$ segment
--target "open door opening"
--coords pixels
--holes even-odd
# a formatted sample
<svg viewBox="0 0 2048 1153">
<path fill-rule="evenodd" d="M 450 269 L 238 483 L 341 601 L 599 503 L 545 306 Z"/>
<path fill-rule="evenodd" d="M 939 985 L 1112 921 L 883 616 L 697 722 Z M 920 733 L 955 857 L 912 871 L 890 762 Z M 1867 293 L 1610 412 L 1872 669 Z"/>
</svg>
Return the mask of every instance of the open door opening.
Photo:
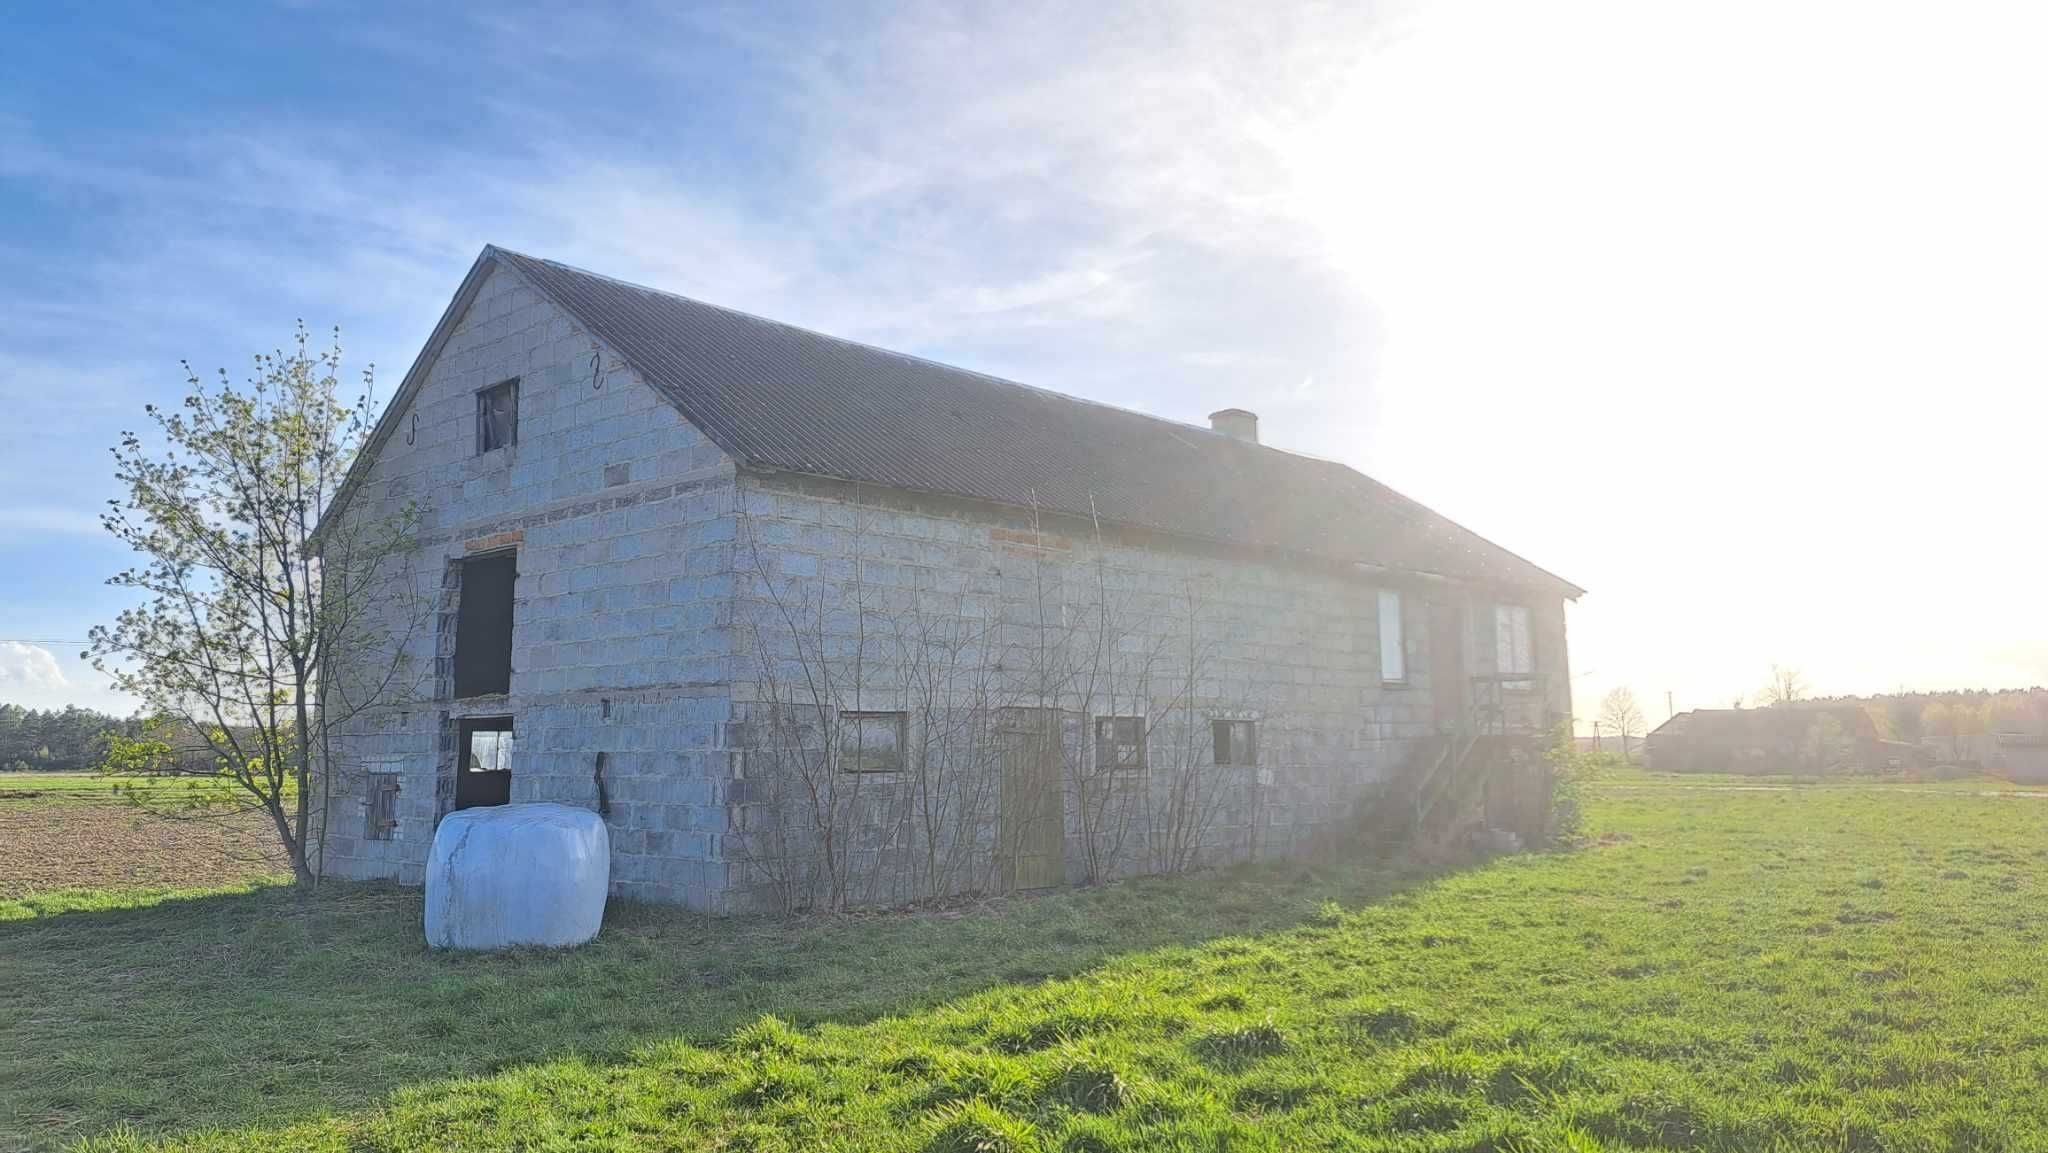
<svg viewBox="0 0 2048 1153">
<path fill-rule="evenodd" d="M 455 801 L 455 809 L 508 804 L 510 799 L 511 756 L 514 734 L 512 717 L 466 717 L 459 722 L 460 749 Z"/>
<path fill-rule="evenodd" d="M 462 560 L 461 566 L 454 653 L 454 694 L 458 699 L 509 693 L 512 666 L 514 593 L 517 573 L 515 554 L 501 553 Z"/>
</svg>

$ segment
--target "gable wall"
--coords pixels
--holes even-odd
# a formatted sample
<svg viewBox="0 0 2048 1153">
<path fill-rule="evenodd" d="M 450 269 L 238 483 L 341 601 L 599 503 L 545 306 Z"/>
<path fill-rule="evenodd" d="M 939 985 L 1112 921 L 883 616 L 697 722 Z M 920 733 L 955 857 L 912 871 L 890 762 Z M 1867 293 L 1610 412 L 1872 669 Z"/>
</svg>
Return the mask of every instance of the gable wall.
<svg viewBox="0 0 2048 1153">
<path fill-rule="evenodd" d="M 490 272 L 428 371 L 425 383 L 376 457 L 343 519 L 358 527 L 414 504 L 420 515 L 408 573 L 380 589 L 382 653 L 403 652 L 402 696 L 345 726 L 332 791 L 324 865 L 332 875 L 420 881 L 437 818 L 451 808 L 454 725 L 462 716 L 514 715 L 512 799 L 595 806 L 594 755 L 605 752 L 615 892 L 714 908 L 725 886 L 717 839 L 723 830 L 733 484 L 732 461 L 608 351 L 508 268 Z M 450 562 L 505 547 L 517 552 L 511 690 L 505 697 L 454 701 L 447 675 L 459 589 Z M 476 391 L 515 376 L 520 379 L 518 442 L 490 454 L 476 454 Z M 366 837 L 364 801 L 372 772 L 401 774 L 395 835 L 387 841 Z M 383 667 L 373 659 L 355 670 L 361 676 Z M 602 354 L 594 385 L 592 352 Z"/>
</svg>

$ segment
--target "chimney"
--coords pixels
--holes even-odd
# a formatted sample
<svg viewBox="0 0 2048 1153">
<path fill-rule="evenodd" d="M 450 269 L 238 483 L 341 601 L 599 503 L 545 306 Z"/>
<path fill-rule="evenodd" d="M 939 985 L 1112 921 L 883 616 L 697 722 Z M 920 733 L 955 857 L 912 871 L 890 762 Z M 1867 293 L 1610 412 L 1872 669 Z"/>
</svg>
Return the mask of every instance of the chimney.
<svg viewBox="0 0 2048 1153">
<path fill-rule="evenodd" d="M 1258 419 L 1256 413 L 1238 408 L 1227 408 L 1210 414 L 1211 430 L 1254 444 L 1259 442 L 1257 427 Z"/>
</svg>

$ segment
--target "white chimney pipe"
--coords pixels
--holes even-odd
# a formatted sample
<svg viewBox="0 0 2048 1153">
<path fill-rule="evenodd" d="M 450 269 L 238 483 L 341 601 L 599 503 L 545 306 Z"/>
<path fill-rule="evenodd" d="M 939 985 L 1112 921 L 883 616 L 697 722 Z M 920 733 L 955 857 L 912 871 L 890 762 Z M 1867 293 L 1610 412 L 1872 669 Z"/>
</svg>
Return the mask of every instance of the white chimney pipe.
<svg viewBox="0 0 2048 1153">
<path fill-rule="evenodd" d="M 1259 443 L 1257 415 L 1249 410 L 1237 408 L 1227 408 L 1210 414 L 1211 430 L 1254 444 Z"/>
</svg>

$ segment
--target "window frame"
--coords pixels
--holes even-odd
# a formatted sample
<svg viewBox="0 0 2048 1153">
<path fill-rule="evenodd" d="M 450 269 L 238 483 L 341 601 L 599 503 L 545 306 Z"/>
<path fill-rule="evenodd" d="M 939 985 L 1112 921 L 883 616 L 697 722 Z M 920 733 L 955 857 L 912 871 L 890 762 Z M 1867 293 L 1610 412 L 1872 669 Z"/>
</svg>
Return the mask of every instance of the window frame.
<svg viewBox="0 0 2048 1153">
<path fill-rule="evenodd" d="M 1536 663 L 1534 651 L 1532 613 L 1526 604 L 1502 602 L 1495 605 L 1494 624 L 1495 671 L 1498 676 L 1523 684 L 1518 678 L 1534 677 Z"/>
<path fill-rule="evenodd" d="M 388 841 L 396 839 L 396 831 L 400 823 L 397 813 L 398 798 L 402 788 L 402 773 L 391 770 L 373 770 L 366 773 L 365 796 L 365 840 Z"/>
<path fill-rule="evenodd" d="M 1405 605 L 1400 589 L 1383 588 L 1378 590 L 1377 600 L 1380 679 L 1383 685 L 1401 686 L 1408 684 L 1408 669 L 1406 660 Z M 1391 605 L 1391 631 L 1389 626 Z"/>
<path fill-rule="evenodd" d="M 510 772 L 510 756 L 515 750 L 512 746 L 517 739 L 514 715 L 508 714 L 489 714 L 463 717 L 458 721 L 458 772 Z M 504 759 L 503 767 L 471 767 L 470 761 L 475 739 L 480 734 L 502 734 L 504 746 L 501 751 Z"/>
<path fill-rule="evenodd" d="M 480 457 L 499 450 L 516 446 L 518 441 L 520 379 L 516 376 L 476 390 L 475 456 Z M 510 398 L 508 436 L 502 443 L 486 445 L 492 425 L 489 417 L 492 395 L 505 392 Z"/>
<path fill-rule="evenodd" d="M 1212 717 L 1211 721 L 1212 739 L 1212 763 L 1219 767 L 1238 767 L 1255 768 L 1259 765 L 1260 744 L 1258 720 L 1250 718 Z M 1234 731 L 1241 726 L 1245 739 L 1240 741 Z M 1247 755 L 1240 756 L 1240 746 L 1247 751 Z"/>
<path fill-rule="evenodd" d="M 843 773 L 858 775 L 884 775 L 903 772 L 908 766 L 909 745 L 908 734 L 908 713 L 903 710 L 840 710 L 837 714 L 839 749 L 836 768 Z M 885 767 L 862 767 L 860 751 L 861 745 L 858 739 L 849 744 L 849 730 L 857 737 L 869 723 L 884 723 L 893 728 L 896 741 L 896 765 Z"/>
<path fill-rule="evenodd" d="M 1118 774 L 1144 773 L 1148 765 L 1148 717 L 1137 714 L 1098 714 L 1093 718 L 1094 756 L 1097 771 Z M 1105 723 L 1116 725 L 1127 723 L 1134 728 L 1135 739 L 1130 741 L 1119 740 L 1113 729 L 1110 738 L 1104 739 L 1103 728 Z M 1126 763 L 1116 750 L 1120 746 L 1131 746 L 1135 760 Z M 1106 747 L 1110 754 L 1105 757 Z"/>
</svg>

